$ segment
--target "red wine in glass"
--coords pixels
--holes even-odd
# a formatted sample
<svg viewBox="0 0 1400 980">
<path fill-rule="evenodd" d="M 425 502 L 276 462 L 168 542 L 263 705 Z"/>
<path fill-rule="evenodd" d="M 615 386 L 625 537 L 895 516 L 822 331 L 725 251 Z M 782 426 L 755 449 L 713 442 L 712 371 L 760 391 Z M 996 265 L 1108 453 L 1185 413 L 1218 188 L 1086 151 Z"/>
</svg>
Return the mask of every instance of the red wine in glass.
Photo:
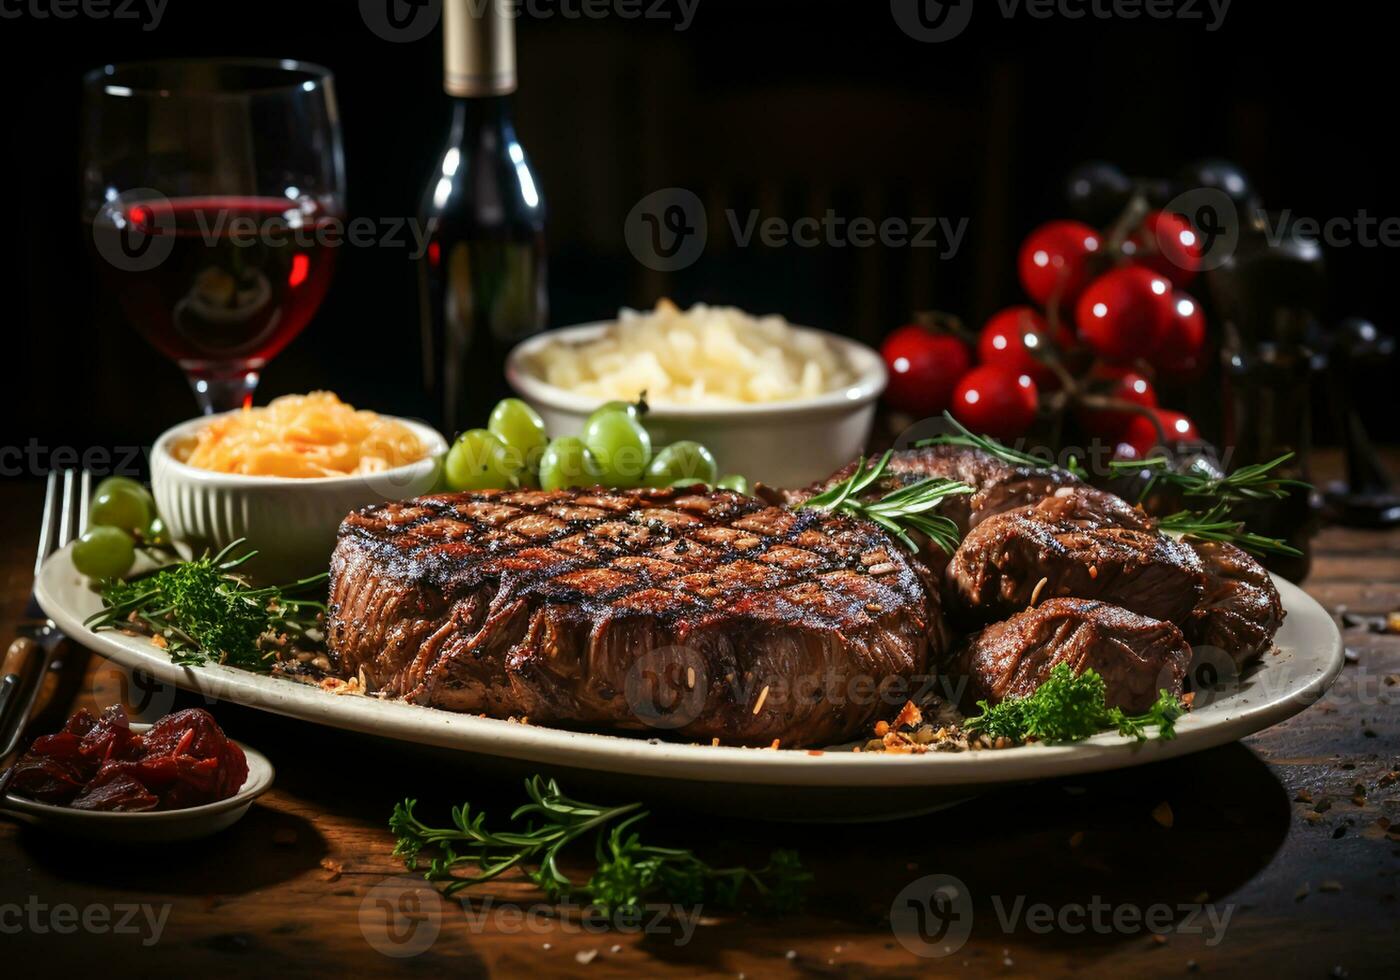
<svg viewBox="0 0 1400 980">
<path fill-rule="evenodd" d="M 288 60 L 194 59 L 107 65 L 84 77 L 83 217 L 96 255 L 106 300 L 120 306 L 133 327 L 184 371 L 203 410 L 208 414 L 250 404 L 262 368 L 306 326 L 325 296 L 334 269 L 344 198 L 343 158 L 333 77 L 324 67 Z"/>
<path fill-rule="evenodd" d="M 324 297 L 333 275 L 338 238 L 327 234 L 340 221 L 333 209 L 309 198 L 209 197 L 146 200 L 128 204 L 116 202 L 93 217 L 92 236 L 99 255 L 160 255 L 158 263 L 101 261 L 103 281 L 135 328 L 164 355 L 179 364 L 198 389 L 200 380 L 212 385 L 231 375 L 256 374 L 306 326 Z"/>
</svg>

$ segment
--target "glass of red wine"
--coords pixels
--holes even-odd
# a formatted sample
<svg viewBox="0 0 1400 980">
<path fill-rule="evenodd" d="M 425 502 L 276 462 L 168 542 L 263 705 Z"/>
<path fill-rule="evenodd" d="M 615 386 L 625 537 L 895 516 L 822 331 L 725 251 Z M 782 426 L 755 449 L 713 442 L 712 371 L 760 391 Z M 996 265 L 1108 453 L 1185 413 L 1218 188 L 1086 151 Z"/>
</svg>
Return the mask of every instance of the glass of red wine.
<svg viewBox="0 0 1400 980">
<path fill-rule="evenodd" d="M 104 285 L 139 333 L 183 370 L 205 414 L 250 405 L 261 369 L 305 327 L 321 302 L 331 281 L 344 213 L 343 155 L 332 73 L 318 66 L 297 61 L 208 59 L 106 65 L 84 76 L 83 213 Z"/>
</svg>

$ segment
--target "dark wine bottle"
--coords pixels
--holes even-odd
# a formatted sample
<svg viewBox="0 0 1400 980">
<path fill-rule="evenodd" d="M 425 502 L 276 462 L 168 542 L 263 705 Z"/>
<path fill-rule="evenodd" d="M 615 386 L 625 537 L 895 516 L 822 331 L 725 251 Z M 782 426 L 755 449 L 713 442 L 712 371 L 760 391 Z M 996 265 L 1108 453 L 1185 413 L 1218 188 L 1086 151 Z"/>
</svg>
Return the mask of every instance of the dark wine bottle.
<svg viewBox="0 0 1400 980">
<path fill-rule="evenodd" d="M 425 382 L 439 413 L 438 423 L 449 433 L 484 425 L 492 404 L 505 393 L 504 359 L 513 345 L 544 328 L 547 318 L 547 271 L 545 249 L 545 207 L 539 186 L 513 128 L 513 96 L 517 83 L 513 17 L 507 0 L 444 0 L 444 88 L 452 102 L 450 135 L 425 192 L 420 215 L 428 234 L 427 252 L 420 261 L 420 296 Z"/>
</svg>

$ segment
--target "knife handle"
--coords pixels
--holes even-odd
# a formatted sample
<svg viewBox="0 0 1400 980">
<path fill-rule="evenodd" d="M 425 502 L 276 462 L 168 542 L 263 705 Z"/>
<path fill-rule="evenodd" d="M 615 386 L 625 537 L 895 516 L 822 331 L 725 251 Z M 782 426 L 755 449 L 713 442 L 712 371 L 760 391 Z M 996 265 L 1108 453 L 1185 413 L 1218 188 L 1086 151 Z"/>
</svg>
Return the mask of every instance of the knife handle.
<svg viewBox="0 0 1400 980">
<path fill-rule="evenodd" d="M 28 720 L 29 710 L 42 679 L 46 658 L 44 648 L 28 636 L 15 639 L 6 652 L 0 671 L 0 758 L 8 755 L 18 740 Z"/>
</svg>

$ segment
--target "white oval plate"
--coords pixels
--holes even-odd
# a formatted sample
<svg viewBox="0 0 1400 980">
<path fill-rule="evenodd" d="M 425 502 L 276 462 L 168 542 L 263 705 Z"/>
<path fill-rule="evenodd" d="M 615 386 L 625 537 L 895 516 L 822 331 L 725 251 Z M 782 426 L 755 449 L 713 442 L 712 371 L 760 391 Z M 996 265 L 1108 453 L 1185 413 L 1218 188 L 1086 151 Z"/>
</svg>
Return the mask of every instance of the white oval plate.
<svg viewBox="0 0 1400 980">
<path fill-rule="evenodd" d="M 35 586 L 40 605 L 66 634 L 126 668 L 139 669 L 162 681 L 216 698 L 346 730 L 523 763 L 649 779 L 751 787 L 754 791 L 786 788 L 940 788 L 942 799 L 974 793 L 977 787 L 1126 767 L 1173 757 L 1228 743 L 1282 721 L 1321 698 L 1343 666 L 1342 639 L 1331 617 L 1317 602 L 1291 583 L 1276 579 L 1288 615 L 1277 639 L 1282 652 L 1264 657 L 1264 663 L 1178 722 L 1176 739 L 1135 742 L 1111 732 L 1071 745 L 1037 744 L 1009 749 L 900 755 L 718 747 L 538 727 L 355 695 L 336 695 L 308 685 L 221 666 L 179 667 L 147 640 L 110 631 L 91 633 L 81 623 L 102 606 L 64 551 L 47 561 Z"/>
<path fill-rule="evenodd" d="M 271 787 L 275 771 L 267 758 L 244 743 L 235 741 L 247 758 L 248 775 L 239 791 L 227 799 L 199 806 L 173 810 L 134 812 L 91 811 L 37 802 L 10 794 L 0 800 L 0 811 L 35 825 L 86 840 L 119 841 L 133 843 L 193 840 L 214 834 L 237 822 L 248 810 L 254 801 Z M 145 732 L 151 725 L 132 723 L 132 731 Z"/>
</svg>

